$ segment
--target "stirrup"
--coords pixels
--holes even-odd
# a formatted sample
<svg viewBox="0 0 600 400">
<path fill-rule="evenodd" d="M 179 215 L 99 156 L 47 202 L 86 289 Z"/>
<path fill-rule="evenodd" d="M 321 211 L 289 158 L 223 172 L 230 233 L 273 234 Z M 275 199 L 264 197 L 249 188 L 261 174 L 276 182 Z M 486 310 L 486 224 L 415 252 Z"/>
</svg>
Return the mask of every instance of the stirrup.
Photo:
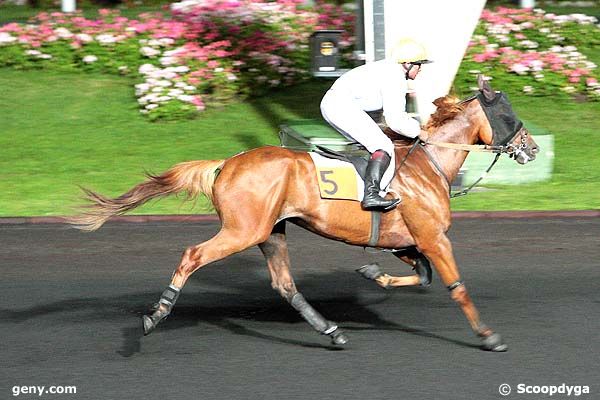
<svg viewBox="0 0 600 400">
<path fill-rule="evenodd" d="M 368 201 L 363 200 L 361 203 L 362 208 L 365 210 L 372 210 L 381 209 L 387 211 L 394 209 L 401 201 L 401 199 L 392 199 L 388 200 L 380 197 L 381 200 L 376 199 L 373 204 L 368 204 Z"/>
</svg>

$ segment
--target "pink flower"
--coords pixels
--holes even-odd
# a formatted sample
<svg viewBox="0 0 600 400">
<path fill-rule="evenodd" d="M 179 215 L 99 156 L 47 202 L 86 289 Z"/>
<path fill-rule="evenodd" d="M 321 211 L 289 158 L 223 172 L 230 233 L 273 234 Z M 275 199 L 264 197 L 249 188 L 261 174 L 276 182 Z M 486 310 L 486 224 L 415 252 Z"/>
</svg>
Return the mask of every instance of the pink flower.
<svg viewBox="0 0 600 400">
<path fill-rule="evenodd" d="M 197 109 L 201 111 L 205 109 L 205 105 L 200 96 L 194 96 L 191 102 L 191 103 L 195 105 Z"/>
</svg>

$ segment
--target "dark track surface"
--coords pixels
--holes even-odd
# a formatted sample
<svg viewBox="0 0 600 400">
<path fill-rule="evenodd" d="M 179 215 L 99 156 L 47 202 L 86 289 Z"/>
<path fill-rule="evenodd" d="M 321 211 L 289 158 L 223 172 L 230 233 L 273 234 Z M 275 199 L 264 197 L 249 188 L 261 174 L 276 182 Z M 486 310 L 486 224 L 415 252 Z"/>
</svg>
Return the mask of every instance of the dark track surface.
<svg viewBox="0 0 600 400">
<path fill-rule="evenodd" d="M 388 254 L 369 255 L 361 249 L 329 241 L 288 224 L 288 235 L 293 271 L 297 285 L 309 302 L 328 318 L 341 324 L 351 341 L 342 351 L 330 348 L 328 338 L 317 335 L 271 287 L 264 259 L 256 247 L 196 272 L 185 287 L 173 314 L 148 337 L 142 337 L 141 316 L 159 297 L 186 246 L 209 239 L 218 229 L 218 223 L 185 223 L 109 224 L 90 235 L 59 225 L 0 225 L 0 260 L 2 304 L 0 308 L 0 399 L 13 398 L 11 388 L 17 385 L 77 385 L 77 395 L 45 395 L 40 398 L 115 399 L 497 399 L 500 383 L 536 385 L 589 385 L 592 393 L 577 398 L 600 399 L 600 319 L 600 218 L 541 218 L 537 219 L 456 220 L 450 234 L 462 274 L 484 321 L 502 335 L 510 348 L 506 353 L 483 352 L 458 307 L 453 303 L 435 273 L 431 289 L 408 288 L 385 291 L 358 276 L 353 269 L 376 259 L 389 274 L 406 275 L 411 269 Z M 567 399 L 566 395 L 513 394 L 505 398 L 541 399 Z M 18 398 L 39 398 L 33 395 L 22 395 Z"/>
</svg>

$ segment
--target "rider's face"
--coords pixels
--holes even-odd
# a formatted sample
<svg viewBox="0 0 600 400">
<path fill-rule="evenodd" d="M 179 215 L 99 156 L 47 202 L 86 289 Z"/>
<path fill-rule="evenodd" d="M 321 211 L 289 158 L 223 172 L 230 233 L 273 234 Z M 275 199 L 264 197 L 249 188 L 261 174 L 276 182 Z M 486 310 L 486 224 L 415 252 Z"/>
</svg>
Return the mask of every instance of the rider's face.
<svg viewBox="0 0 600 400">
<path fill-rule="evenodd" d="M 404 63 L 403 65 L 405 70 L 407 74 L 408 79 L 414 80 L 419 73 L 421 68 L 421 64 Z"/>
</svg>

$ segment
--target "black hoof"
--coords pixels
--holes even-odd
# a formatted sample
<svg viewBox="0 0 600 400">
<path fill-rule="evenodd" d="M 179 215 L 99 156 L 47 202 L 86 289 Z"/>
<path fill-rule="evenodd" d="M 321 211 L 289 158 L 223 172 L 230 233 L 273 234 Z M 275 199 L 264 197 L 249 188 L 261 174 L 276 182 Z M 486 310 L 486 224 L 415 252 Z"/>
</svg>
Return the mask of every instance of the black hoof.
<svg viewBox="0 0 600 400">
<path fill-rule="evenodd" d="M 144 335 L 148 335 L 149 334 L 156 328 L 156 324 L 154 322 L 149 316 L 145 315 L 141 318 L 143 319 L 143 323 Z"/>
<path fill-rule="evenodd" d="M 432 270 L 430 264 L 428 260 L 423 258 L 421 258 L 416 261 L 414 268 L 420 279 L 420 286 L 425 287 L 430 286 L 432 279 Z"/>
<path fill-rule="evenodd" d="M 376 280 L 378 278 L 383 275 L 383 273 L 377 263 L 371 263 L 373 264 L 368 264 L 356 269 L 357 274 L 358 273 L 366 279 L 372 280 Z"/>
<path fill-rule="evenodd" d="M 348 340 L 347 336 L 339 329 L 336 329 L 335 331 L 330 334 L 332 340 L 332 344 L 338 346 L 342 346 L 346 344 L 347 344 Z"/>
<path fill-rule="evenodd" d="M 488 351 L 498 352 L 502 352 L 507 351 L 508 347 L 502 340 L 501 335 L 494 333 L 489 336 L 482 339 L 482 349 Z"/>
</svg>

